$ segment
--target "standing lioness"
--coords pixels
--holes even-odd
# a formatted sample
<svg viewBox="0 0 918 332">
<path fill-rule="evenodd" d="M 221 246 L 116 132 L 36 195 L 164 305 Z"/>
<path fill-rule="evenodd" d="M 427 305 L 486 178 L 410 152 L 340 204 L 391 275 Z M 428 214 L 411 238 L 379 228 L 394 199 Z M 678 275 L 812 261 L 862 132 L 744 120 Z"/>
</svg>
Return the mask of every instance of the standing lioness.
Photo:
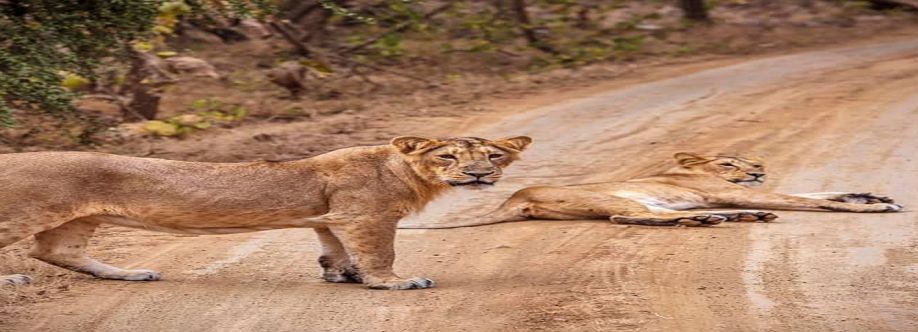
<svg viewBox="0 0 918 332">
<path fill-rule="evenodd" d="M 297 227 L 314 228 L 323 247 L 319 262 L 324 270 L 323 278 L 330 282 L 362 282 L 373 289 L 407 289 L 433 287 L 433 281 L 422 278 L 401 278 L 393 272 L 394 251 L 393 242 L 398 220 L 419 209 L 445 189 L 456 186 L 482 186 L 494 184 L 502 175 L 502 168 L 508 166 L 532 141 L 526 136 L 493 141 L 470 137 L 439 139 L 397 137 L 388 145 L 347 148 L 306 159 L 285 162 L 221 163 L 187 162 L 79 152 L 49 152 L 0 155 L 0 248 L 34 234 L 37 242 L 31 255 L 50 264 L 108 279 L 135 280 L 158 280 L 161 273 L 149 270 L 126 270 L 95 261 L 86 255 L 86 244 L 97 226 L 104 223 L 168 232 L 195 234 L 222 234 Z M 21 275 L 0 276 L 0 283 L 27 283 L 31 278 Z"/>
</svg>

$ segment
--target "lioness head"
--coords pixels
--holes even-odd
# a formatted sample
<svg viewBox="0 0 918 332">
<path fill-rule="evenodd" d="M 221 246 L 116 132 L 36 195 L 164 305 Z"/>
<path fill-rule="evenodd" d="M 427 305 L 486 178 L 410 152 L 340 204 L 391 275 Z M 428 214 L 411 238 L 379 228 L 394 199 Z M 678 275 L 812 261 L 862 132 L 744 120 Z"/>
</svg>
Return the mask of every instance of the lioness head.
<svg viewBox="0 0 918 332">
<path fill-rule="evenodd" d="M 696 172 L 715 175 L 722 178 L 727 181 L 749 187 L 760 185 L 764 182 L 766 174 L 763 164 L 760 160 L 742 157 L 718 155 L 716 156 L 702 156 L 691 153 L 680 152 L 675 154 L 674 157 L 681 167 L 689 169 Z"/>
<path fill-rule="evenodd" d="M 459 186 L 477 188 L 492 185 L 502 177 L 502 169 L 518 158 L 519 153 L 525 149 L 531 142 L 531 138 L 524 136 L 515 137 L 497 140 L 489 140 L 473 137 L 463 137 L 436 139 L 417 137 L 403 136 L 394 138 L 391 143 L 411 164 L 416 173 L 430 181 L 444 183 L 453 186 Z"/>
</svg>

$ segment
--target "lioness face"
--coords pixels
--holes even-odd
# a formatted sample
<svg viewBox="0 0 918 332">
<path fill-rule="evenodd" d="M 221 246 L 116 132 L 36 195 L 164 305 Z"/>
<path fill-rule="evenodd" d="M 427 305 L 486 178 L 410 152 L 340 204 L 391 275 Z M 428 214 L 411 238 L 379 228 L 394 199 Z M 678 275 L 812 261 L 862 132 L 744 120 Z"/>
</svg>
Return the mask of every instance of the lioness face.
<svg viewBox="0 0 918 332">
<path fill-rule="evenodd" d="M 458 187 L 480 188 L 492 185 L 501 178 L 503 168 L 511 164 L 518 156 L 532 141 L 529 137 L 522 136 L 492 141 L 474 137 L 461 137 L 455 138 L 433 139 L 418 137 L 398 137 L 392 140 L 392 144 L 404 155 L 418 174 L 432 181 L 439 182 Z"/>
<path fill-rule="evenodd" d="M 763 163 L 759 160 L 751 158 L 732 156 L 701 156 L 689 153 L 678 153 L 673 156 L 681 166 L 695 171 L 715 175 L 720 177 L 727 181 L 741 185 L 751 187 L 760 185 L 764 182 L 766 175 Z"/>
</svg>

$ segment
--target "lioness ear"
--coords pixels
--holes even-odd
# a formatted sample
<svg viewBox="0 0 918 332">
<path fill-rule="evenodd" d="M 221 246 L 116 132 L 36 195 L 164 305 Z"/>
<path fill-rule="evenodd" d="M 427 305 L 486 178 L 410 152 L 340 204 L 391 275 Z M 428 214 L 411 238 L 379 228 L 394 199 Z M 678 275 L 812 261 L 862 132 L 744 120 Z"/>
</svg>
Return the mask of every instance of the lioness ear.
<svg viewBox="0 0 918 332">
<path fill-rule="evenodd" d="M 680 152 L 673 155 L 674 158 L 676 159 L 677 163 L 683 166 L 687 166 L 693 164 L 703 162 L 708 160 L 707 158 L 700 156 L 696 154 L 684 152 Z"/>
<path fill-rule="evenodd" d="M 392 139 L 390 144 L 397 148 L 402 154 L 409 154 L 417 152 L 421 152 L 435 146 L 436 141 L 428 138 L 408 136 L 400 136 Z"/>
<path fill-rule="evenodd" d="M 518 152 L 522 151 L 528 147 L 532 143 L 532 139 L 527 136 L 518 136 L 516 137 L 508 138 L 495 141 L 494 143 L 500 145 Z"/>
</svg>

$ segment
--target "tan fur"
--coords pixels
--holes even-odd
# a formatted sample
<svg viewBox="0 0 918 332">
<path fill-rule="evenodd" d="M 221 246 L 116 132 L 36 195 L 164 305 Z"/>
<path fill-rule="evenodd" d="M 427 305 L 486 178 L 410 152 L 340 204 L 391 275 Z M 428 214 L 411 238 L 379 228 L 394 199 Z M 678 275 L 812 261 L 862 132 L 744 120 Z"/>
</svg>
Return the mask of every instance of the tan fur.
<svg viewBox="0 0 918 332">
<path fill-rule="evenodd" d="M 903 209 L 889 198 L 865 193 L 833 192 L 790 195 L 755 191 L 748 188 L 763 183 L 766 171 L 758 159 L 729 156 L 701 156 L 689 153 L 676 153 L 677 166 L 659 175 L 620 182 L 610 182 L 564 186 L 541 186 L 525 188 L 516 192 L 497 209 L 485 216 L 469 222 L 441 227 L 411 227 L 416 228 L 450 228 L 474 226 L 529 219 L 589 219 L 610 218 L 613 222 L 628 224 L 705 226 L 717 224 L 723 221 L 769 221 L 778 217 L 774 214 L 761 211 L 682 211 L 694 209 L 740 208 L 788 210 L 811 210 L 853 212 L 894 212 Z"/>
<path fill-rule="evenodd" d="M 495 183 L 501 176 L 501 169 L 509 165 L 531 141 L 527 136 L 493 141 L 470 137 L 439 139 L 399 136 L 388 145 L 347 148 L 306 159 L 283 162 L 263 162 L 226 164 L 176 161 L 79 152 L 49 152 L 0 155 L 0 248 L 34 234 L 37 243 L 31 255 L 48 263 L 101 278 L 129 280 L 159 280 L 160 273 L 149 270 L 126 270 L 104 264 L 87 257 L 85 248 L 96 227 L 104 223 L 168 232 L 194 234 L 222 234 L 307 226 L 316 230 L 323 252 L 319 260 L 324 270 L 323 279 L 332 282 L 361 282 L 374 289 L 404 289 L 433 287 L 433 282 L 423 278 L 401 278 L 392 271 L 394 256 L 393 242 L 397 223 L 403 217 L 418 210 L 436 196 L 452 186 L 480 187 Z M 26 283 L 30 279 L 21 275 L 0 276 L 0 283 Z"/>
</svg>

